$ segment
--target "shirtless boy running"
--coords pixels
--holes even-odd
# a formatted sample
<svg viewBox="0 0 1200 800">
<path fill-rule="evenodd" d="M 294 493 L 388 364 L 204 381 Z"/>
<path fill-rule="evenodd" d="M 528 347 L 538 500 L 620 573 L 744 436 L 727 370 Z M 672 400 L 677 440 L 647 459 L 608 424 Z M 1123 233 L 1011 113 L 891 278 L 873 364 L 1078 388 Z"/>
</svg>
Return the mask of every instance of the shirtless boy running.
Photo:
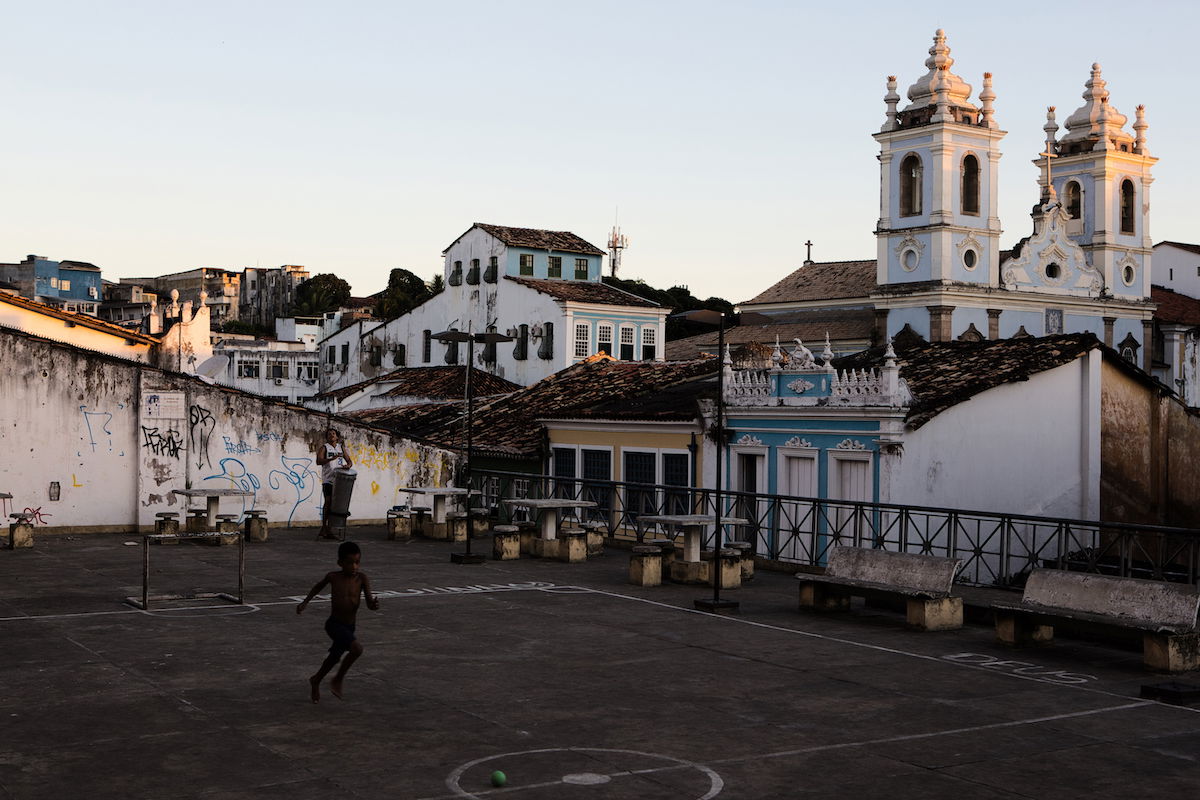
<svg viewBox="0 0 1200 800">
<path fill-rule="evenodd" d="M 356 616 L 361 596 L 365 595 L 368 609 L 379 610 L 378 600 L 373 593 L 367 575 L 358 570 L 362 552 L 356 543 L 347 540 L 338 547 L 338 563 L 340 570 L 330 572 L 312 588 L 307 597 L 297 607 L 297 614 L 302 613 L 309 602 L 326 587 L 330 586 L 331 614 L 324 627 L 332 642 L 328 656 L 310 680 L 312 703 L 320 701 L 320 683 L 341 659 L 341 666 L 329 685 L 333 694 L 341 700 L 344 678 L 350 667 L 361 655 L 364 649 L 355 636 Z"/>
</svg>

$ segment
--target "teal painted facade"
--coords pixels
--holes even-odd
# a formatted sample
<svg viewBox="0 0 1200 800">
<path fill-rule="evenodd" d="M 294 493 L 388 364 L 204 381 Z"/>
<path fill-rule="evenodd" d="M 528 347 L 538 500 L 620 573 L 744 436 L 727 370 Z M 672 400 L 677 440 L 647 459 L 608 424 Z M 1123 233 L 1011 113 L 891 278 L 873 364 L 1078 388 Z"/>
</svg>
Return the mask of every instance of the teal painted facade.
<svg viewBox="0 0 1200 800">
<path fill-rule="evenodd" d="M 549 257 L 554 256 L 562 259 L 561 280 L 585 280 L 576 276 L 576 259 L 583 259 L 587 261 L 587 280 L 596 282 L 601 281 L 602 255 L 590 255 L 561 251 L 549 251 L 540 249 L 513 247 L 506 248 L 507 262 L 504 266 L 505 274 L 514 277 L 522 277 L 538 279 L 552 279 L 549 274 Z M 523 256 L 532 256 L 533 260 L 532 274 L 521 273 L 521 257 Z"/>
</svg>

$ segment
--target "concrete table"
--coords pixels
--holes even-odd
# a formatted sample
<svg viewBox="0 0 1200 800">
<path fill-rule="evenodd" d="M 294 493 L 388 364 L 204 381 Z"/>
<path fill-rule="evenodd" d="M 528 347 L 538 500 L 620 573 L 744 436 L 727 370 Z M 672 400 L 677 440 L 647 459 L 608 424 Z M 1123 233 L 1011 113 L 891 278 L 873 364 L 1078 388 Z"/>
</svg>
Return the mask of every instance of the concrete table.
<svg viewBox="0 0 1200 800">
<path fill-rule="evenodd" d="M 220 499 L 224 497 L 252 497 L 254 493 L 246 490 L 227 488 L 213 488 L 209 489 L 193 489 L 173 490 L 174 494 L 189 498 L 206 498 L 207 507 L 206 527 L 210 530 L 215 530 Z"/>
<path fill-rule="evenodd" d="M 468 494 L 473 495 L 481 494 L 479 490 L 469 490 L 465 488 L 439 487 L 407 487 L 401 490 L 413 494 L 426 494 L 432 496 L 431 521 L 435 524 L 442 524 L 446 522 L 447 507 L 450 498 L 454 498 L 457 503 L 460 497 L 464 499 Z"/>
<path fill-rule="evenodd" d="M 638 518 L 640 522 L 644 523 L 665 525 L 671 528 L 683 528 L 685 542 L 681 561 L 700 562 L 701 543 L 703 531 L 712 526 L 714 521 L 714 515 L 687 514 L 689 515 L 643 515 Z M 742 518 L 722 517 L 721 521 L 722 525 L 744 525 L 749 524 L 748 520 Z"/>
<path fill-rule="evenodd" d="M 557 538 L 558 523 L 560 510 L 586 508 L 597 508 L 597 503 L 593 501 L 566 499 L 561 498 L 516 498 L 503 500 L 510 506 L 527 508 L 536 511 L 540 525 L 540 537 L 544 540 L 553 540 Z"/>
</svg>

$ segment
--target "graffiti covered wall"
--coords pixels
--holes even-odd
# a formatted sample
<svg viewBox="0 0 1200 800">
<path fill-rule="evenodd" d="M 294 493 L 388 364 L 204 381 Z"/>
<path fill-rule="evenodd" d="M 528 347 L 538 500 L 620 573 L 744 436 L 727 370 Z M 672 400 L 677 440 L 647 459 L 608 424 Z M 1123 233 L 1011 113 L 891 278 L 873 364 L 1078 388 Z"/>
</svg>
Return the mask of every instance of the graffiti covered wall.
<svg viewBox="0 0 1200 800">
<path fill-rule="evenodd" d="M 327 424 L 325 415 L 197 381 L 0 328 L 0 363 L 7 365 L 0 388 L 0 493 L 12 494 L 3 512 L 29 510 L 39 527 L 80 531 L 127 530 L 152 526 L 158 511 L 181 511 L 204 502 L 172 494 L 175 489 L 236 488 L 249 494 L 221 501 L 221 512 L 242 515 L 250 509 L 264 509 L 272 525 L 317 525 L 323 500 L 315 453 Z M 454 471 L 454 454 L 335 417 L 358 474 L 351 509 L 351 523 L 383 520 L 390 506 L 407 500 L 406 485 L 446 485 Z"/>
</svg>

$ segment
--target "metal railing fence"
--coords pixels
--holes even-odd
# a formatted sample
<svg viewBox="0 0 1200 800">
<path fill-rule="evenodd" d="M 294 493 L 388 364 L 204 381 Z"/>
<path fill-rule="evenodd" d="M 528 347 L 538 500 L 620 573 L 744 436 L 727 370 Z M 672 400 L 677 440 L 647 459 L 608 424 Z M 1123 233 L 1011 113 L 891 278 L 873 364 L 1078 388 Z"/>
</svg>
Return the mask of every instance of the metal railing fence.
<svg viewBox="0 0 1200 800">
<path fill-rule="evenodd" d="M 752 543 L 755 555 L 782 562 L 810 566 L 823 566 L 830 548 L 845 545 L 960 558 L 964 561 L 958 580 L 964 584 L 987 586 L 1019 586 L 1034 567 L 1065 569 L 1158 580 L 1197 583 L 1200 578 L 1200 530 L 1159 526 L 983 512 L 955 509 L 794 497 L 721 490 L 723 515 L 747 519 L 747 525 L 724 525 L 723 541 L 738 540 Z M 713 490 L 693 487 L 569 478 L 523 473 L 475 470 L 472 482 L 506 522 L 521 517 L 501 500 L 516 497 L 559 497 L 594 501 L 597 507 L 578 511 L 581 521 L 603 520 L 610 535 L 640 540 L 667 535 L 658 527 L 638 522 L 641 517 L 656 514 L 715 514 Z M 712 547 L 711 531 L 705 546 Z"/>
</svg>

